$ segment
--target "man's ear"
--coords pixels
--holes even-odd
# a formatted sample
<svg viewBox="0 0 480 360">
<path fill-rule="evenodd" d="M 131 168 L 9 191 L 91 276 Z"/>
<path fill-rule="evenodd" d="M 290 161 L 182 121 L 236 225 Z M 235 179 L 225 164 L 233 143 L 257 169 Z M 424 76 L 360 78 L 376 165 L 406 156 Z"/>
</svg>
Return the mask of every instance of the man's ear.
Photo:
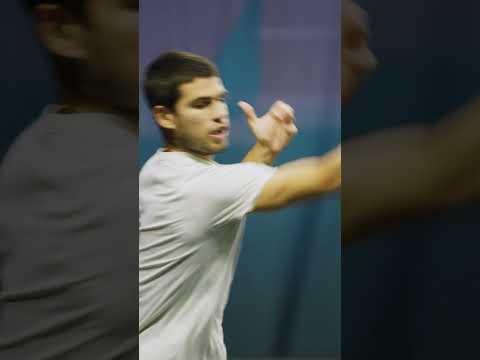
<svg viewBox="0 0 480 360">
<path fill-rule="evenodd" d="M 68 12 L 65 8 L 58 4 L 40 4 L 35 7 L 34 12 L 36 27 L 41 42 L 51 53 L 65 58 L 76 59 L 85 59 L 88 55 L 87 40 L 87 30 L 81 20 Z"/>
<path fill-rule="evenodd" d="M 175 116 L 172 112 L 172 111 L 165 107 L 166 106 L 157 105 L 153 107 L 153 112 L 154 118 L 157 124 L 162 128 L 169 130 L 176 130 Z"/>
</svg>

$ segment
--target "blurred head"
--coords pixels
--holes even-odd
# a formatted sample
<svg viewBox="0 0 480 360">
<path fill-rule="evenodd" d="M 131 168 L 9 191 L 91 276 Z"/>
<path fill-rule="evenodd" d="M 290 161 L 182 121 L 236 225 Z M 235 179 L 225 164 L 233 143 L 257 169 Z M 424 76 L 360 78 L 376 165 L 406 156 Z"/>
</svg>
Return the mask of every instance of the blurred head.
<svg viewBox="0 0 480 360">
<path fill-rule="evenodd" d="M 369 32 L 367 14 L 362 8 L 351 0 L 344 0 L 342 4 L 342 89 L 341 93 L 342 99 L 342 104 L 347 103 L 358 89 L 365 76 L 375 69 L 377 61 L 374 55 L 368 47 L 368 38 Z"/>
<path fill-rule="evenodd" d="M 169 146 L 205 157 L 209 157 L 224 150 L 228 145 L 229 125 L 229 114 L 227 105 L 225 100 L 227 92 L 215 65 L 205 58 L 187 52 L 169 52 L 156 59 L 148 68 L 144 85 L 146 97 L 152 110 L 156 122 L 162 131 Z"/>
<path fill-rule="evenodd" d="M 27 0 L 29 7 L 33 12 L 36 30 L 43 45 L 53 57 L 64 92 L 84 102 L 108 109 L 112 108 L 119 111 L 138 112 L 138 0 Z"/>
</svg>

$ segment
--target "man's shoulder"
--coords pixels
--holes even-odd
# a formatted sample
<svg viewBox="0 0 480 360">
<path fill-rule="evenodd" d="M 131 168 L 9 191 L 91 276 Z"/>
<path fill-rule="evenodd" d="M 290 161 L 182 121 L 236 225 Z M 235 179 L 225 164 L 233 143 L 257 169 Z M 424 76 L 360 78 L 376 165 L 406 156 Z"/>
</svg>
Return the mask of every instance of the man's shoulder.
<svg viewBox="0 0 480 360">
<path fill-rule="evenodd" d="M 198 178 L 205 169 L 205 167 L 190 160 L 178 155 L 179 154 L 166 153 L 159 149 L 148 159 L 142 167 L 139 174 L 139 183 L 140 191 L 146 190 L 155 187 L 160 186 L 164 188 L 173 188 L 179 191 L 183 188 L 184 184 L 192 179 Z"/>
<path fill-rule="evenodd" d="M 217 164 L 208 168 L 208 171 L 204 172 L 205 177 L 210 178 L 216 181 L 220 184 L 224 181 L 233 182 L 242 181 L 242 179 L 247 179 L 270 174 L 274 172 L 275 168 L 264 164 L 251 162 L 240 162 L 242 163 L 224 164 Z"/>
<path fill-rule="evenodd" d="M 186 195 L 191 195 L 196 194 L 202 198 L 212 198 L 235 197 L 250 190 L 256 191 L 256 184 L 263 184 L 265 180 L 271 177 L 275 171 L 275 168 L 262 164 L 248 162 L 244 163 L 224 164 L 216 164 L 203 169 L 190 176 L 184 184 L 183 190 Z"/>
<path fill-rule="evenodd" d="M 48 136 L 41 124 L 41 119 L 39 117 L 20 133 L 8 149 L 0 165 L 1 176 L 17 174 L 19 170 L 26 171 L 32 170 L 33 166 L 47 160 L 43 158 L 44 152 L 44 148 L 43 144 Z"/>
<path fill-rule="evenodd" d="M 142 184 L 142 180 L 147 180 L 153 178 L 155 178 L 159 180 L 163 178 L 167 178 L 174 173 L 178 173 L 174 170 L 176 169 L 175 162 L 170 159 L 164 155 L 161 150 L 157 150 L 144 164 L 141 168 L 139 175 L 140 181 Z"/>
</svg>

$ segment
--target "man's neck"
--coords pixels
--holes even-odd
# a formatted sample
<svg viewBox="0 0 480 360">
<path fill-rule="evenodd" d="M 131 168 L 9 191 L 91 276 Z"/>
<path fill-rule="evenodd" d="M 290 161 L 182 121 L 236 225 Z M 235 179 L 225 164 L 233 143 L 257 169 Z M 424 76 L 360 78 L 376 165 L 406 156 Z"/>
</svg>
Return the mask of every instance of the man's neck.
<svg viewBox="0 0 480 360">
<path fill-rule="evenodd" d="M 139 124 L 138 117 L 138 111 L 129 111 L 118 109 L 108 105 L 102 104 L 98 104 L 94 102 L 86 100 L 71 96 L 65 96 L 62 100 L 62 105 L 64 106 L 64 110 L 74 113 L 99 113 L 110 114 L 115 115 L 124 120 L 123 126 L 128 130 L 135 133 L 138 133 Z"/>
<path fill-rule="evenodd" d="M 189 150 L 170 144 L 167 144 L 163 150 L 165 152 L 182 152 L 187 153 L 193 156 L 209 161 L 214 161 L 215 155 L 211 154 L 211 155 L 202 154 Z"/>
</svg>

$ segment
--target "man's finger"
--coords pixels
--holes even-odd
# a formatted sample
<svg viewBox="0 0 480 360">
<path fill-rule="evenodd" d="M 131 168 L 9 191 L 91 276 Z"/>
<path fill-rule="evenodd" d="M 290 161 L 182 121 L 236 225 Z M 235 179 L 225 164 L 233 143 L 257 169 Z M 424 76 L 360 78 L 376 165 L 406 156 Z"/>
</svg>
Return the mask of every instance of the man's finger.
<svg viewBox="0 0 480 360">
<path fill-rule="evenodd" d="M 282 110 L 288 114 L 288 116 L 293 117 L 294 115 L 294 110 L 291 106 L 284 102 L 280 102 L 280 104 L 279 105 Z"/>
<path fill-rule="evenodd" d="M 298 133 L 298 128 L 292 123 L 290 127 L 289 126 L 289 130 L 290 134 L 293 134 L 294 135 Z"/>
<path fill-rule="evenodd" d="M 239 104 L 238 105 L 242 110 L 244 112 L 247 119 L 249 123 L 257 119 L 257 116 L 254 109 L 251 105 L 246 102 L 242 101 L 241 101 L 237 103 Z"/>
<path fill-rule="evenodd" d="M 294 117 L 293 113 L 285 109 L 284 109 L 277 108 L 270 111 L 270 114 L 279 121 L 283 122 L 285 124 L 292 124 L 294 121 Z"/>
<path fill-rule="evenodd" d="M 279 120 L 281 120 L 287 123 L 289 123 L 293 122 L 294 116 L 294 111 L 292 107 L 285 103 L 281 101 L 276 101 L 272 106 L 270 109 L 270 113 Z"/>
</svg>

